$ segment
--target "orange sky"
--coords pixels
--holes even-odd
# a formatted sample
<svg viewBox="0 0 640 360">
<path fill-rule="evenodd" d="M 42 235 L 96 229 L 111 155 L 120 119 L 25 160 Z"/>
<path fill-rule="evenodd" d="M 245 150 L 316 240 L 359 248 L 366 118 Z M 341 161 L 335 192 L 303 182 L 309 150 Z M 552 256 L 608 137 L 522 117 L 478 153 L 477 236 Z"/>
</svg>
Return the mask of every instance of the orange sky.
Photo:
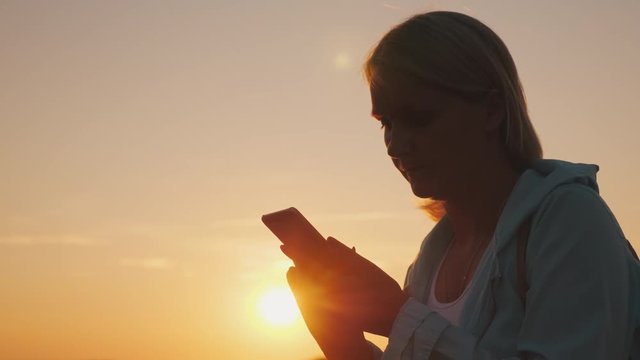
<svg viewBox="0 0 640 360">
<path fill-rule="evenodd" d="M 284 274 L 289 264 L 279 252 L 277 241 L 261 223 L 259 215 L 290 206 L 299 207 L 324 235 L 332 235 L 356 248 L 400 281 L 431 224 L 417 209 L 409 188 L 386 157 L 379 126 L 369 117 L 369 95 L 359 67 L 370 48 L 388 28 L 417 12 L 435 9 L 460 11 L 482 19 L 505 40 L 518 65 L 534 121 L 548 157 L 600 164 L 600 190 L 636 248 L 640 248 L 639 202 L 640 155 L 637 86 L 640 81 L 640 1 L 586 1 L 340 1 L 75 1 L 0 1 L 0 294 L 0 360 L 107 359 L 310 359 L 320 354 L 301 322 L 280 328 L 269 325 L 255 313 L 260 297 L 271 288 L 285 285 Z"/>
</svg>

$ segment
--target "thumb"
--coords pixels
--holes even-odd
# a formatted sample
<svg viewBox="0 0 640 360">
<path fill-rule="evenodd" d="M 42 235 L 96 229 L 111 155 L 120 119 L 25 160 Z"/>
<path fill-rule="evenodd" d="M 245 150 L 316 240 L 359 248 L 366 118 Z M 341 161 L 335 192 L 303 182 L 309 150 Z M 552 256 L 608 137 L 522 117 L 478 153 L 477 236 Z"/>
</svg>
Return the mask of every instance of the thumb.
<svg viewBox="0 0 640 360">
<path fill-rule="evenodd" d="M 289 284 L 291 290 L 293 294 L 298 307 L 306 321 L 308 320 L 309 314 L 310 309 L 312 308 L 310 303 L 312 298 L 309 284 L 308 284 L 304 275 L 298 268 L 294 267 L 290 267 L 287 273 L 287 280 Z"/>
<path fill-rule="evenodd" d="M 298 273 L 298 269 L 292 266 L 291 268 L 290 266 L 286 274 L 287 281 L 290 287 L 294 290 L 300 286 L 300 278 L 299 280 L 300 274 Z"/>
<path fill-rule="evenodd" d="M 309 282 L 303 271 L 292 265 L 288 270 L 286 275 L 288 284 L 292 291 L 295 297 L 299 299 L 303 295 L 309 292 L 310 286 Z"/>
</svg>

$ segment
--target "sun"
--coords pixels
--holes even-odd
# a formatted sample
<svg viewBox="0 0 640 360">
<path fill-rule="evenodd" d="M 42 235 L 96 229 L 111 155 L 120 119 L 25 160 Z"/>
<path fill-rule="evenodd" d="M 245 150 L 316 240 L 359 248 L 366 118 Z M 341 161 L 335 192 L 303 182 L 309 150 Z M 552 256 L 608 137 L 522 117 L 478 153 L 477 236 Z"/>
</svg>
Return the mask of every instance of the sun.
<svg viewBox="0 0 640 360">
<path fill-rule="evenodd" d="M 283 286 L 279 287 L 275 287 L 268 290 L 258 298 L 257 309 L 259 315 L 263 321 L 272 326 L 276 326 L 280 327 L 290 325 L 292 324 L 301 318 L 295 299 L 290 290 L 286 287 Z"/>
<path fill-rule="evenodd" d="M 334 58 L 334 65 L 339 69 L 345 69 L 349 67 L 351 63 L 351 60 L 349 56 L 345 53 L 338 53 Z"/>
</svg>

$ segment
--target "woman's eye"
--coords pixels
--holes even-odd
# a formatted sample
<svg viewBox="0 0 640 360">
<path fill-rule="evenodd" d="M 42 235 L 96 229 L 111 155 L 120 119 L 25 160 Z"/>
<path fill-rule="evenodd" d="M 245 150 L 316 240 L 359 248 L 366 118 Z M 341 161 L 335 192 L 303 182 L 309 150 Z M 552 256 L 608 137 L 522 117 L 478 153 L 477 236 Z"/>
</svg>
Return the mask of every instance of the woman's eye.
<svg viewBox="0 0 640 360">
<path fill-rule="evenodd" d="M 418 113 L 413 113 L 407 116 L 407 123 L 408 123 L 416 127 L 421 127 L 429 125 L 432 121 L 436 115 L 432 112 L 416 112 Z"/>
<path fill-rule="evenodd" d="M 412 128 L 423 127 L 429 125 L 432 121 L 435 116 L 434 112 L 428 111 L 421 111 L 419 112 L 408 112 L 396 118 L 395 117 L 393 122 L 397 122 L 407 127 L 414 127 Z M 392 122 L 390 118 L 385 116 L 379 118 L 381 129 L 390 129 L 392 126 Z"/>
</svg>

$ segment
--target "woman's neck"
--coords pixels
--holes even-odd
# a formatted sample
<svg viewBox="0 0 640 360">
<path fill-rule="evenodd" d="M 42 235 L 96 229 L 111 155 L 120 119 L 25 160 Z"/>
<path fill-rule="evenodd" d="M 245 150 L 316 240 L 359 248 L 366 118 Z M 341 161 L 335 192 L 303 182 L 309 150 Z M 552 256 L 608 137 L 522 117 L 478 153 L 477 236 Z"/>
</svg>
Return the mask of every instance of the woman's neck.
<svg viewBox="0 0 640 360">
<path fill-rule="evenodd" d="M 456 241 L 462 246 L 471 246 L 478 240 L 493 236 L 494 231 L 501 213 L 511 192 L 517 181 L 520 174 L 506 163 L 501 162 L 486 168 L 479 174 L 475 175 L 473 182 L 466 182 L 464 186 L 459 187 L 452 196 L 445 200 L 445 208 L 455 234 Z"/>
</svg>

